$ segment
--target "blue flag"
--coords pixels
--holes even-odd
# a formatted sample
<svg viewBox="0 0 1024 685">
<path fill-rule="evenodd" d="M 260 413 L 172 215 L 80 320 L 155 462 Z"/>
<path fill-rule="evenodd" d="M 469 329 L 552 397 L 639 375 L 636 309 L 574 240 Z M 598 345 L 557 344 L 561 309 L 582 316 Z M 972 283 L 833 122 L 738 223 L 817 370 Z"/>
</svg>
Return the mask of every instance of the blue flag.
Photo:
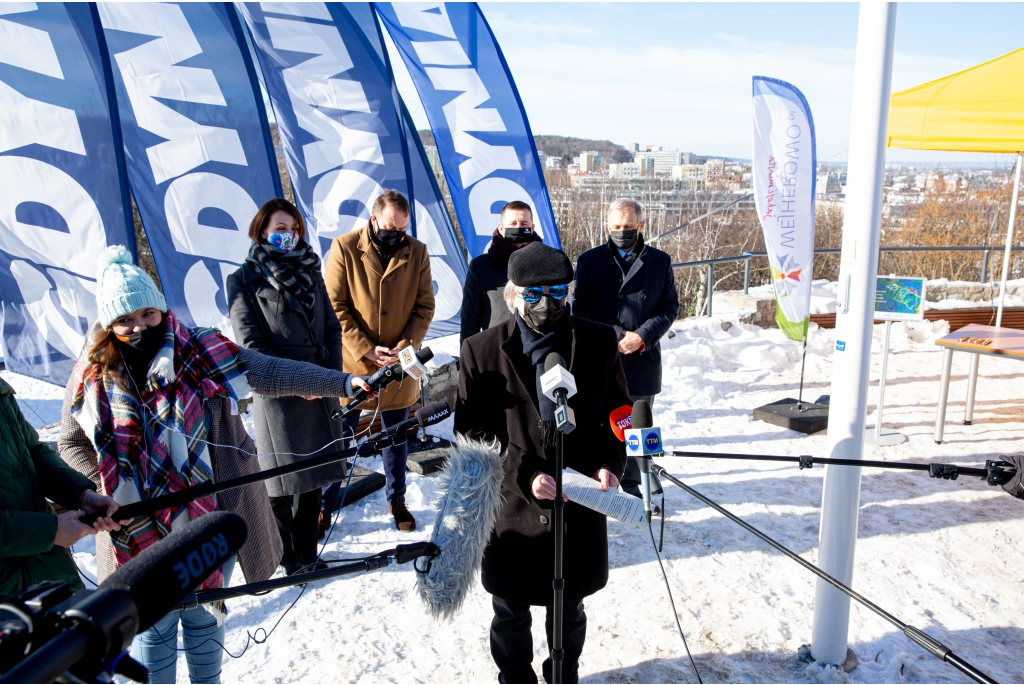
<svg viewBox="0 0 1024 685">
<path fill-rule="evenodd" d="M 254 67 L 233 7 L 220 3 L 99 3 L 98 7 L 107 42 L 118 99 L 130 183 L 157 266 L 166 299 L 184 324 L 216 327 L 230 333 L 224 280 L 243 263 L 251 242 L 247 235 L 251 220 L 261 204 L 281 193 L 273 149 Z"/>
<path fill-rule="evenodd" d="M 513 200 L 524 201 L 532 207 L 535 225 L 547 244 L 560 248 L 560 242 L 532 135 L 519 95 L 496 40 L 476 3 L 377 3 L 373 4 L 406 63 L 425 108 L 465 240 L 471 256 L 482 254 L 499 223 L 501 206 Z"/>
<path fill-rule="evenodd" d="M 367 224 L 373 202 L 387 187 L 405 194 L 414 208 L 409 233 L 427 243 L 435 285 L 436 312 L 428 337 L 457 331 L 466 262 L 413 128 L 400 116 L 400 104 L 370 5 L 359 3 L 246 3 L 238 6 L 249 28 L 276 117 L 296 201 L 307 222 L 315 250 L 326 255 L 334 238 Z"/>
<path fill-rule="evenodd" d="M 70 3 L 0 3 L 0 168 L 0 318 L 3 330 L 3 353 L 9 369 L 63 386 L 80 352 L 89 328 L 97 320 L 95 272 L 99 255 L 109 244 L 122 244 L 135 251 L 129 196 L 125 185 L 121 142 L 112 99 L 92 6 Z"/>
</svg>

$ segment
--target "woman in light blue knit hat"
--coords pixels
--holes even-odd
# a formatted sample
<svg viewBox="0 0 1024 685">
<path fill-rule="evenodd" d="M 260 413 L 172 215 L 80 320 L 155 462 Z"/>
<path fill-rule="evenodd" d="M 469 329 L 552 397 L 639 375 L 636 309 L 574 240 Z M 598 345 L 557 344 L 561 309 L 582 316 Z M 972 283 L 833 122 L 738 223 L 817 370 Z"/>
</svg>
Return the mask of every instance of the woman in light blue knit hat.
<svg viewBox="0 0 1024 685">
<path fill-rule="evenodd" d="M 150 276 L 134 264 L 130 252 L 122 246 L 109 246 L 100 257 L 97 274 L 98 320 L 67 384 L 58 447 L 62 457 L 121 505 L 188 489 L 211 480 L 222 480 L 260 471 L 255 448 L 238 415 L 238 403 L 257 393 L 267 396 L 351 397 L 356 388 L 370 390 L 363 378 L 305 363 L 276 358 L 240 348 L 215 329 L 186 327 L 179 321 Z M 97 539 L 98 573 L 102 578 L 168 534 L 176 525 L 216 510 L 229 510 L 244 518 L 249 535 L 237 558 L 248 583 L 266 580 L 275 572 L 283 550 L 264 484 L 260 482 L 129 521 L 109 536 L 109 544 Z M 131 654 L 150 670 L 150 683 L 175 683 L 177 634 L 180 621 L 191 682 L 219 683 L 224 635 L 223 606 L 171 613 L 135 638 Z M 234 563 L 230 562 L 207 579 L 202 587 L 209 589 L 226 586 Z"/>
</svg>

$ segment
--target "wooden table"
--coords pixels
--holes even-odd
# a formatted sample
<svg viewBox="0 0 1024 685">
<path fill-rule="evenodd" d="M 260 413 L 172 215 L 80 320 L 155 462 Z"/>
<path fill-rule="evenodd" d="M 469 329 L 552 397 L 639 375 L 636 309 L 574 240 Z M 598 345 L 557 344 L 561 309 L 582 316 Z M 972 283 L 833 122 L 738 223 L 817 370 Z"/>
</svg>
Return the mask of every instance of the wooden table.
<svg viewBox="0 0 1024 685">
<path fill-rule="evenodd" d="M 944 348 L 943 363 L 934 439 L 936 443 L 942 443 L 951 371 L 952 356 L 954 351 L 966 352 L 974 355 L 972 362 L 972 370 L 976 368 L 982 355 L 1012 358 L 1024 361 L 1024 331 L 1007 328 L 976 324 L 970 324 L 937 340 L 936 344 Z M 977 373 L 971 373 L 968 389 L 965 424 L 970 426 L 973 416 L 973 410 Z"/>
</svg>

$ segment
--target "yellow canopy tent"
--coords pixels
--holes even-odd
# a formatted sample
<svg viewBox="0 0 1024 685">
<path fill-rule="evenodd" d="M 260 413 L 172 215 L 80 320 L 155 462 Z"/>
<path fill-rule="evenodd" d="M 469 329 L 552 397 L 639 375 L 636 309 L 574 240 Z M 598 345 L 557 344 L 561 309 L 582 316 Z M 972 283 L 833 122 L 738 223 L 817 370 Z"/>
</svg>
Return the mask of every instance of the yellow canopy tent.
<svg viewBox="0 0 1024 685">
<path fill-rule="evenodd" d="M 1004 153 L 1016 153 L 1016 167 L 995 326 L 1001 325 L 1006 287 L 1009 269 L 1024 152 L 1024 47 L 980 65 L 891 95 L 888 125 L 888 147 L 929 150 Z M 972 422 L 979 355 L 974 355 L 971 364 L 965 423 Z"/>
<path fill-rule="evenodd" d="M 973 152 L 1016 153 L 1017 158 L 996 325 L 1001 325 L 1005 287 L 1008 274 L 1024 152 L 1024 48 L 971 68 L 891 95 L 888 126 L 888 147 L 911 149 Z"/>
</svg>

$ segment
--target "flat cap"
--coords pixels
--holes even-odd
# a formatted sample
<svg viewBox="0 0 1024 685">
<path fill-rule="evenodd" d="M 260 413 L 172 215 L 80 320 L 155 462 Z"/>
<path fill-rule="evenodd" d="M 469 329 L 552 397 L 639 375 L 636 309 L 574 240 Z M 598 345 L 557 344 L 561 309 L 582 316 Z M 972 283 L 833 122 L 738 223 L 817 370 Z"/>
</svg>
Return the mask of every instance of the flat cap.
<svg viewBox="0 0 1024 685">
<path fill-rule="evenodd" d="M 522 287 L 558 285 L 570 283 L 574 278 L 574 271 L 570 260 L 562 251 L 546 245 L 539 241 L 530 244 L 514 252 L 508 262 L 508 276 L 510 281 L 517 286 Z"/>
</svg>

